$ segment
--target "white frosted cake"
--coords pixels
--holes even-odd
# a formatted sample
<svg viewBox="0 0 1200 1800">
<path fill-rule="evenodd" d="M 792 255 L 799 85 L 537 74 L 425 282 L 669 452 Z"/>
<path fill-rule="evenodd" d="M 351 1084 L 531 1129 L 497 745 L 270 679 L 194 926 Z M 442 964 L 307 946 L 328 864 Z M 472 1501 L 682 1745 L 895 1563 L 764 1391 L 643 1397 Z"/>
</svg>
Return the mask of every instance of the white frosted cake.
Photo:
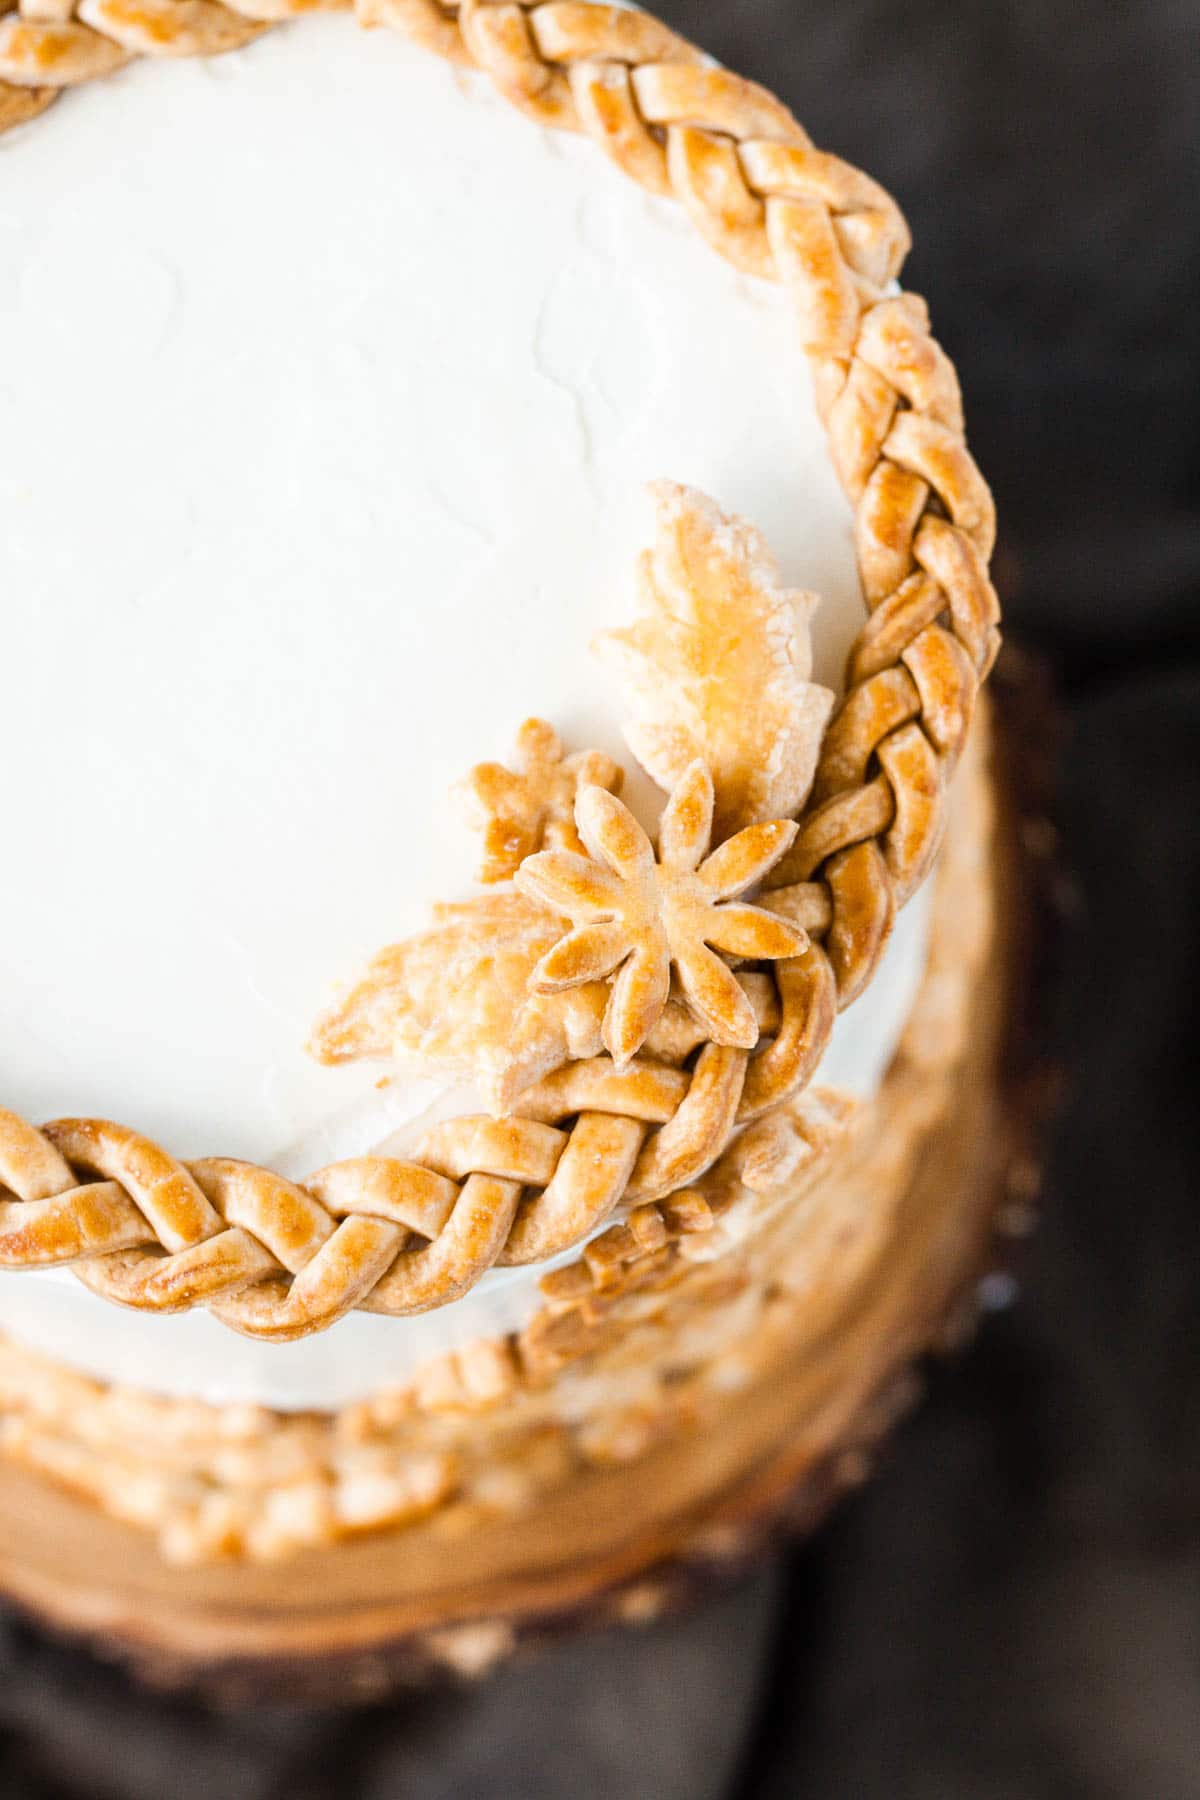
<svg viewBox="0 0 1200 1800">
<path fill-rule="evenodd" d="M 0 19 L 0 258 L 0 477 L 7 867 L 0 922 L 0 1430 L 7 1533 L 0 1582 L 64 1624 L 152 1641 L 193 1663 L 427 1641 L 505 1645 L 520 1607 L 490 1590 L 542 1566 L 640 1573 L 765 1465 L 844 1452 L 869 1397 L 920 1345 L 981 1242 L 979 1182 L 938 1162 L 967 1081 L 989 1091 L 991 899 L 991 801 L 970 707 L 996 648 L 989 500 L 964 448 L 955 375 L 896 279 L 907 236 L 886 194 L 810 144 L 779 103 L 703 60 L 643 14 L 592 5 L 393 5 L 370 36 L 333 17 L 267 33 L 219 6 L 84 0 L 75 14 Z M 255 1625 L 233 1624 L 233 1594 L 254 1595 Z M 165 43 L 195 59 L 151 63 Z"/>
</svg>

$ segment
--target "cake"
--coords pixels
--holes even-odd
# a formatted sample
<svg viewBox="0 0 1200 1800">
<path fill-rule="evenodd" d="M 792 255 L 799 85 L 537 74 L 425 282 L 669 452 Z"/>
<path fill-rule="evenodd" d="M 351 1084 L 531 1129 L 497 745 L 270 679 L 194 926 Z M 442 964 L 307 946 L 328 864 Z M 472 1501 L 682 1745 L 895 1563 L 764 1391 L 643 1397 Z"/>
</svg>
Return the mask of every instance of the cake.
<svg viewBox="0 0 1200 1800">
<path fill-rule="evenodd" d="M 883 189 L 810 141 L 785 107 L 636 10 L 591 4 L 364 0 L 359 18 L 267 29 L 304 5 L 176 0 L 36 0 L 0 20 L 0 312 L 13 353 L 1 387 L 7 871 L 0 948 L 0 1588 L 53 1625 L 183 1673 L 333 1666 L 393 1672 L 425 1657 L 479 1669 L 548 1618 L 649 1615 L 682 1569 L 736 1556 L 781 1518 L 800 1524 L 850 1481 L 985 1253 L 998 1194 L 997 1063 L 1010 982 L 1005 897 L 1011 884 L 981 688 L 998 648 L 991 497 L 966 448 L 957 380 L 920 300 L 898 285 L 908 231 Z"/>
</svg>

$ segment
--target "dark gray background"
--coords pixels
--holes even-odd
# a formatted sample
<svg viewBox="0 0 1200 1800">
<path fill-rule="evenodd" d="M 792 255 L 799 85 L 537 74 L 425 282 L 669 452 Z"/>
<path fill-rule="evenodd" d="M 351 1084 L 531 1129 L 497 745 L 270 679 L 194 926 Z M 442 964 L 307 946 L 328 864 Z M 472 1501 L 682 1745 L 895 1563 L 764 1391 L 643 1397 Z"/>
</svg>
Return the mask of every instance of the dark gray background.
<svg viewBox="0 0 1200 1800">
<path fill-rule="evenodd" d="M 681 1623 L 569 1647 L 474 1694 L 418 1698 L 347 1718 L 278 1709 L 234 1720 L 135 1695 L 118 1679 L 0 1619 L 0 1795 L 250 1800 L 470 1796 L 885 1800 L 1200 1800 L 1200 1374 L 1197 1361 L 1200 1162 L 1193 1119 L 1200 791 L 1200 306 L 1200 12 L 1184 0 L 1129 5 L 998 0 L 660 0 L 663 16 L 789 100 L 819 143 L 867 167 L 895 190 L 915 229 L 908 283 L 933 297 L 936 324 L 964 377 L 974 449 L 997 490 L 1003 532 L 998 564 L 1010 628 L 1052 658 L 1069 727 L 1058 813 L 1081 902 L 1042 1025 L 1071 1068 L 1072 1096 L 1056 1133 L 1044 1224 L 1022 1259 L 1020 1303 L 990 1319 L 966 1360 L 934 1374 L 926 1407 L 903 1431 L 879 1476 L 818 1539 Z"/>
</svg>

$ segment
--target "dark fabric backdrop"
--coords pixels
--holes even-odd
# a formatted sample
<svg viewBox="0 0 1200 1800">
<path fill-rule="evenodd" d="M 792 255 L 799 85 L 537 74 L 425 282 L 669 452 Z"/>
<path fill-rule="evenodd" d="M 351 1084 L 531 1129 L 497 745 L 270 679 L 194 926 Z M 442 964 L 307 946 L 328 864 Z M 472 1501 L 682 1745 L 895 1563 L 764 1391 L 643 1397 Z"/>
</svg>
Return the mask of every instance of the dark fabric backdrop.
<svg viewBox="0 0 1200 1800">
<path fill-rule="evenodd" d="M 935 321 L 965 380 L 974 449 L 997 490 L 1002 528 L 999 568 L 1010 627 L 1054 663 L 1069 727 L 1058 813 L 1080 900 L 1043 1026 L 1071 1070 L 1071 1096 L 1056 1131 L 1043 1224 L 1021 1258 L 1019 1303 L 991 1317 L 966 1359 L 934 1373 L 926 1406 L 902 1432 L 879 1475 L 820 1537 L 690 1617 L 639 1634 L 577 1643 L 467 1695 L 443 1694 L 340 1717 L 279 1707 L 233 1720 L 135 1694 L 118 1678 L 0 1619 L 0 1795 L 249 1800 L 627 1796 L 631 1800 L 841 1800 L 1200 1800 L 1200 1368 L 1197 1361 L 1200 1159 L 1194 1120 L 1200 788 L 1200 306 L 1200 11 L 1186 0 L 1145 0 L 1141 6 L 1046 0 L 660 0 L 659 11 L 730 64 L 781 91 L 821 144 L 867 167 L 895 190 L 915 229 L 909 284 L 933 296 Z"/>
</svg>

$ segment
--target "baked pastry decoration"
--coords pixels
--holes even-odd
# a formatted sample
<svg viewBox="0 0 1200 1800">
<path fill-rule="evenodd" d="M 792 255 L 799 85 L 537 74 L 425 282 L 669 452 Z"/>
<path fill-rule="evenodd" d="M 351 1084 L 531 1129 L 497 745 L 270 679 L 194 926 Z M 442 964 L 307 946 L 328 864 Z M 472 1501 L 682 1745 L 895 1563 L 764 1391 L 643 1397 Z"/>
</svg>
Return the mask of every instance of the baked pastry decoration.
<svg viewBox="0 0 1200 1800">
<path fill-rule="evenodd" d="M 409 1053 L 475 1074 L 494 1111 L 502 1114 L 522 1090 L 566 1060 L 608 1054 L 622 1071 L 646 1043 L 666 1008 L 674 968 L 680 1000 L 711 1042 L 753 1050 L 760 1035 L 754 1008 L 719 951 L 740 962 L 798 957 L 809 945 L 802 926 L 733 899 L 762 882 L 795 840 L 795 823 L 763 814 L 768 797 L 799 807 L 807 793 L 832 695 L 809 684 L 808 618 L 816 599 L 783 590 L 759 534 L 692 490 L 657 483 L 658 544 L 641 562 L 642 588 L 655 615 L 626 635 L 610 634 L 632 667 L 643 718 L 629 733 L 649 772 L 674 785 L 659 826 L 659 863 L 645 832 L 619 798 L 624 771 L 594 750 L 564 757 L 561 741 L 544 721 L 528 720 L 518 737 L 518 775 L 491 763 L 477 766 L 467 781 L 486 818 L 484 881 L 515 877 L 517 892 L 438 907 L 433 930 L 382 952 L 347 997 L 318 1021 L 311 1045 L 326 1062 Z M 722 800 L 726 838 L 708 854 Z M 719 793 L 703 756 L 707 751 L 722 773 Z M 680 723 L 651 725 L 654 714 Z"/>
<path fill-rule="evenodd" d="M 511 879 L 525 858 L 544 847 L 580 851 L 583 847 L 575 827 L 575 798 L 581 786 L 592 785 L 620 794 L 624 773 L 613 759 L 596 750 L 567 755 L 555 730 L 542 719 L 530 718 L 518 730 L 513 753 L 515 771 L 493 761 L 477 765 L 461 785 L 458 795 L 468 821 L 482 832 L 483 842 L 479 879 L 486 884 Z"/>
<path fill-rule="evenodd" d="M 505 889 L 435 907 L 431 929 L 380 952 L 348 994 L 318 1019 L 309 1044 L 317 1058 L 329 1064 L 365 1058 L 402 1060 L 407 1053 L 452 1071 L 475 1074 L 492 1110 L 499 1115 L 508 1110 L 519 1091 L 573 1055 L 600 1054 L 594 1023 L 598 995 L 579 996 L 566 1003 L 530 1002 L 529 985 L 535 967 L 560 938 L 564 921 L 521 893 Z"/>
<path fill-rule="evenodd" d="M 645 1545 L 724 1542 L 704 1525 L 746 1473 L 855 1444 L 866 1401 L 929 1339 L 977 1250 L 987 1207 L 971 1197 L 983 1130 L 950 1155 L 938 1134 L 961 1100 L 974 1126 L 995 1087 L 991 936 L 991 808 L 972 711 L 999 644 L 991 499 L 966 447 L 957 381 L 920 300 L 895 287 L 909 237 L 896 205 L 873 181 L 816 148 L 786 108 L 637 11 L 589 2 L 363 0 L 358 14 L 487 73 L 500 94 L 547 129 L 578 130 L 650 195 L 670 198 L 736 269 L 782 284 L 808 356 L 832 465 L 849 501 L 865 609 L 839 698 L 812 680 L 810 594 L 787 587 L 760 532 L 690 486 L 655 484 L 656 538 L 639 562 L 640 616 L 597 639 L 629 707 L 626 743 L 664 798 L 657 825 L 614 758 L 534 717 L 519 729 L 511 764 L 477 763 L 457 795 L 482 838 L 479 892 L 437 903 L 427 928 L 381 951 L 311 1029 L 318 1062 L 383 1064 L 385 1096 L 410 1066 L 469 1082 L 473 1096 L 397 1145 L 381 1130 L 365 1155 L 334 1149 L 286 1174 L 248 1159 L 179 1156 L 156 1136 L 98 1117 L 30 1121 L 0 1110 L 0 1269 L 71 1271 L 92 1294 L 138 1313 L 198 1313 L 269 1346 L 337 1330 L 403 1333 L 463 1302 L 494 1319 L 397 1381 L 345 1403 L 241 1408 L 110 1384 L 0 1339 L 0 1443 L 9 1457 L 152 1532 L 175 1561 L 275 1556 L 405 1526 L 419 1550 L 383 1549 L 383 1576 L 364 1561 L 345 1642 L 385 1636 L 389 1583 L 453 1587 L 457 1552 L 511 1526 L 515 1547 L 495 1554 L 496 1579 L 520 1583 L 539 1550 L 519 1533 L 549 1497 L 577 1529 L 584 1588 L 660 1553 Z M 28 0 L 0 20 L 0 130 L 27 123 L 60 93 L 141 55 L 204 55 L 248 41 L 298 5 Z M 959 808 L 938 872 L 933 935 L 914 990 L 900 995 L 879 1102 L 860 1106 L 822 1070 L 838 1016 L 872 986 L 900 910 L 930 876 L 952 808 Z M 239 1592 L 207 1571 L 198 1612 L 221 1596 L 217 1635 L 256 1632 Z M 506 1282 L 533 1266 L 520 1321 L 505 1315 Z M 290 1589 L 276 1604 L 284 1642 L 300 1598 Z M 527 699 L 565 729 L 553 691 Z M 165 1601 L 144 1641 L 176 1629 Z M 198 1361 L 221 1368 L 210 1338 Z"/>
<path fill-rule="evenodd" d="M 785 589 L 774 558 L 760 533 L 745 521 L 726 516 L 708 497 L 665 480 L 652 487 L 657 513 L 657 542 L 640 558 L 639 587 L 643 615 L 633 626 L 603 634 L 596 646 L 622 674 L 635 717 L 624 733 L 637 759 L 661 788 L 672 789 L 697 758 L 707 765 L 715 791 L 714 830 L 719 841 L 747 825 L 797 815 L 808 795 L 834 694 L 810 681 L 812 661 L 809 622 L 817 596 Z"/>
<path fill-rule="evenodd" d="M 602 1029 L 602 1043 L 619 1071 L 627 1067 L 663 1014 L 674 973 L 684 1003 L 711 1042 L 753 1050 L 760 1032 L 753 1007 L 719 952 L 738 959 L 776 960 L 799 955 L 809 944 L 804 930 L 756 907 L 733 901 L 761 881 L 795 839 L 795 824 L 780 819 L 745 827 L 709 853 L 714 807 L 713 781 L 705 764 L 697 760 L 686 769 L 671 793 L 660 821 L 657 861 L 648 835 L 619 799 L 599 788 L 582 788 L 576 804 L 578 826 L 589 855 L 548 850 L 528 859 L 516 873 L 519 890 L 572 920 L 576 928 L 553 945 L 531 973 L 532 990 L 548 995 L 612 977 Z"/>
</svg>

